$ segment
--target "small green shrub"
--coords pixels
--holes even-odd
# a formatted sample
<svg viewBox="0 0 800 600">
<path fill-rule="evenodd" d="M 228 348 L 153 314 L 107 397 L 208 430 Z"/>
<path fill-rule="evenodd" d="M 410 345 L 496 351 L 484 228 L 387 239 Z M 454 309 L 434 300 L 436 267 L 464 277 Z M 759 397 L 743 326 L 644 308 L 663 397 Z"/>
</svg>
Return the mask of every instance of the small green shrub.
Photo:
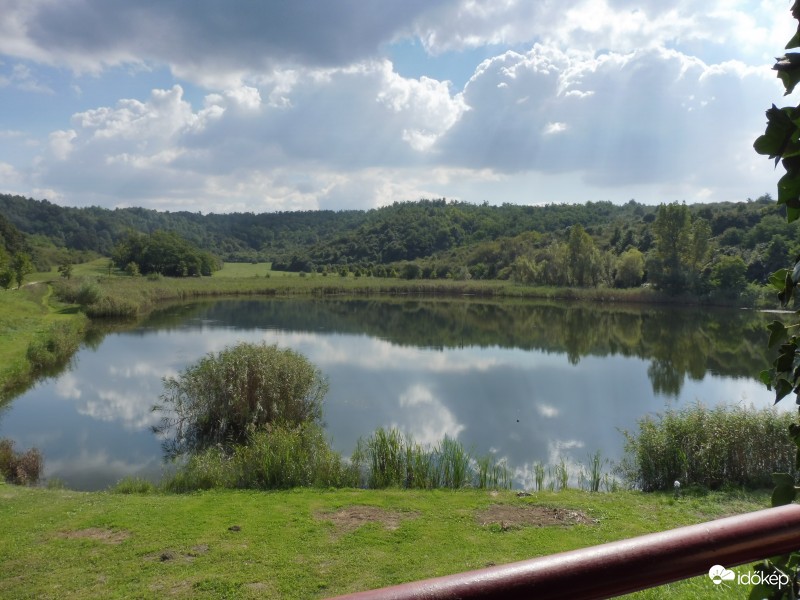
<svg viewBox="0 0 800 600">
<path fill-rule="evenodd" d="M 74 299 L 74 301 L 82 306 L 87 306 L 99 302 L 102 297 L 102 292 L 96 283 L 89 281 L 84 281 L 78 289 Z"/>
<path fill-rule="evenodd" d="M 31 342 L 26 353 L 27 359 L 35 369 L 49 368 L 65 361 L 77 350 L 81 340 L 81 324 L 70 321 L 54 322 L 44 335 L 37 338 Z"/>
<path fill-rule="evenodd" d="M 13 450 L 14 441 L 3 438 L 0 442 L 0 474 L 9 483 L 21 485 L 32 485 L 38 482 L 43 469 L 43 458 L 38 449 L 32 448 L 23 453 L 18 453 Z"/>
</svg>

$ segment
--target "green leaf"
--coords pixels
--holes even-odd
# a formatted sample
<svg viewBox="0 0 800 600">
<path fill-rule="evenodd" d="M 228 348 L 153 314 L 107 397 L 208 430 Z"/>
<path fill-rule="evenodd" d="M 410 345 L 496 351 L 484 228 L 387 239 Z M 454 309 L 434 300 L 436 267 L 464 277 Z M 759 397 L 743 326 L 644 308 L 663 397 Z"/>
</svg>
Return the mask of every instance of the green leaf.
<svg viewBox="0 0 800 600">
<path fill-rule="evenodd" d="M 789 53 L 778 58 L 776 63 L 772 69 L 778 71 L 778 76 L 784 84 L 785 90 L 785 95 L 791 94 L 795 87 L 800 80 L 800 54 L 796 53 Z"/>
<path fill-rule="evenodd" d="M 776 397 L 775 404 L 779 402 L 786 396 L 793 391 L 794 388 L 791 383 L 784 379 L 780 379 L 776 382 L 775 389 L 776 393 Z"/>
<path fill-rule="evenodd" d="M 800 177 L 790 173 L 786 173 L 778 182 L 778 205 L 783 204 L 793 208 L 800 208 Z"/>
<path fill-rule="evenodd" d="M 774 321 L 766 327 L 771 332 L 768 343 L 768 347 L 771 348 L 786 339 L 788 335 L 788 330 L 780 321 Z"/>
<path fill-rule="evenodd" d="M 766 155 L 775 160 L 775 166 L 782 157 L 787 147 L 791 142 L 794 134 L 798 131 L 798 127 L 792 120 L 794 109 L 787 107 L 779 110 L 774 104 L 766 112 L 767 126 L 764 134 L 756 139 L 754 143 L 754 148 L 758 154 Z"/>
<path fill-rule="evenodd" d="M 773 490 L 771 502 L 773 507 L 789 504 L 794 501 L 797 491 L 794 484 L 794 480 L 792 476 L 786 473 L 773 473 L 772 478 L 776 488 Z"/>
<path fill-rule="evenodd" d="M 787 269 L 783 290 L 779 292 L 778 297 L 781 303 L 784 307 L 788 305 L 792 298 L 794 294 L 795 287 L 793 283 L 791 273 Z"/>
<path fill-rule="evenodd" d="M 760 372 L 759 377 L 762 383 L 770 390 L 772 389 L 772 382 L 776 372 L 772 369 L 769 370 L 764 370 Z"/>
<path fill-rule="evenodd" d="M 790 49 L 800 47 L 800 26 L 798 30 L 788 43 L 786 44 L 785 49 Z"/>
<path fill-rule="evenodd" d="M 797 351 L 797 346 L 794 340 L 781 345 L 779 348 L 779 354 L 774 363 L 777 372 L 782 373 L 787 373 L 793 370 L 795 358 Z"/>
<path fill-rule="evenodd" d="M 785 284 L 787 276 L 789 273 L 789 269 L 781 269 L 769 275 L 768 283 L 776 289 L 781 291 L 785 289 Z"/>
</svg>

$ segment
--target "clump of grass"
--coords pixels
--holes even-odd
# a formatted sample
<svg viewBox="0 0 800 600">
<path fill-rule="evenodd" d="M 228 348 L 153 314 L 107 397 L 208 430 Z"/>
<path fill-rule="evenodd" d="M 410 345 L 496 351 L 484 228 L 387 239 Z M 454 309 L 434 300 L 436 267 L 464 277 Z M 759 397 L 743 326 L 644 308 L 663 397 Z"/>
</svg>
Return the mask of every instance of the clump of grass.
<svg viewBox="0 0 800 600">
<path fill-rule="evenodd" d="M 771 473 L 784 472 L 795 474 L 795 462 L 796 448 L 789 438 L 789 426 L 793 421 L 793 415 L 772 410 L 737 407 L 708 408 L 698 403 L 679 410 L 669 410 L 655 418 L 647 417 L 640 419 L 638 432 L 624 432 L 626 455 L 618 470 L 629 486 L 648 491 L 673 489 L 674 481 L 679 480 L 683 486 L 698 485 L 718 490 L 724 485 L 741 486 L 753 489 L 771 486 Z"/>
<path fill-rule="evenodd" d="M 319 425 L 306 423 L 296 427 L 275 427 L 253 434 L 248 444 L 237 447 L 232 460 L 231 468 L 236 473 L 236 487 L 266 489 L 284 489 L 298 487 L 353 487 L 356 482 L 355 473 L 343 461 L 341 456 L 333 450 Z"/>
<path fill-rule="evenodd" d="M 380 428 L 367 438 L 360 439 L 350 462 L 360 475 L 360 482 L 367 487 L 378 489 L 393 487 L 419 489 L 476 487 L 482 489 L 510 488 L 512 481 L 511 473 L 504 461 L 495 461 L 491 455 L 474 460 L 458 440 L 446 437 L 432 449 L 425 448 L 411 438 L 394 429 L 387 430 Z"/>
<path fill-rule="evenodd" d="M 156 492 L 156 487 L 152 482 L 140 477 L 126 476 L 110 488 L 111 493 L 126 494 L 150 494 Z"/>
<path fill-rule="evenodd" d="M 9 483 L 20 485 L 33 485 L 37 483 L 43 470 L 43 458 L 38 449 L 32 448 L 22 453 L 13 450 L 14 442 L 9 439 L 0 439 L 0 474 Z"/>
<path fill-rule="evenodd" d="M 365 439 L 359 439 L 351 461 L 359 470 L 362 464 L 366 466 L 367 473 L 366 484 L 368 488 L 379 489 L 391 487 L 416 487 L 420 483 L 419 479 L 414 477 L 414 466 L 426 473 L 430 465 L 424 460 L 416 456 L 417 450 L 412 440 L 407 440 L 403 434 L 396 429 L 386 430 L 380 427 L 372 435 Z"/>
<path fill-rule="evenodd" d="M 135 318 L 139 315 L 141 308 L 140 304 L 136 301 L 122 296 L 114 295 L 103 295 L 98 301 L 87 306 L 83 309 L 87 316 L 91 318 L 111 318 L 130 319 Z"/>
<path fill-rule="evenodd" d="M 58 365 L 64 362 L 77 350 L 82 338 L 82 321 L 58 321 L 51 324 L 45 334 L 33 340 L 28 347 L 26 355 L 28 360 L 34 369 L 47 369 Z"/>
<path fill-rule="evenodd" d="M 545 486 L 546 469 L 544 464 L 540 462 L 536 462 L 533 467 L 534 472 L 534 476 L 535 486 L 536 491 L 540 491 L 544 490 Z"/>
<path fill-rule="evenodd" d="M 67 489 L 66 483 L 61 479 L 57 477 L 51 477 L 46 480 L 46 488 L 49 490 L 63 490 Z"/>
<path fill-rule="evenodd" d="M 497 460 L 491 453 L 481 457 L 476 460 L 477 474 L 477 487 L 480 489 L 510 489 L 513 482 L 511 472 L 505 459 Z"/>
<path fill-rule="evenodd" d="M 462 444 L 451 438 L 446 436 L 438 445 L 434 451 L 437 461 L 439 467 L 438 471 L 440 475 L 439 483 L 439 487 L 455 489 L 466 487 L 471 481 L 470 462 L 470 458 Z"/>
<path fill-rule="evenodd" d="M 553 468 L 553 473 L 557 489 L 562 490 L 566 490 L 569 486 L 569 470 L 563 457 L 561 457 L 558 463 Z"/>
<path fill-rule="evenodd" d="M 603 467 L 608 464 L 608 459 L 602 459 L 600 451 L 597 451 L 593 454 L 588 456 L 589 464 L 586 479 L 587 489 L 591 492 L 599 492 L 602 482 L 604 478 Z"/>
<path fill-rule="evenodd" d="M 221 488 L 234 488 L 236 482 L 231 465 L 231 457 L 222 452 L 219 447 L 212 447 L 188 457 L 186 461 L 180 465 L 176 472 L 165 479 L 161 486 L 167 491 L 178 493 Z"/>
<path fill-rule="evenodd" d="M 163 484 L 165 491 L 178 492 L 222 488 L 274 489 L 286 489 L 298 487 L 354 487 L 357 482 L 357 477 L 352 467 L 344 462 L 339 454 L 332 450 L 320 426 L 312 424 L 304 424 L 296 427 L 272 427 L 267 430 L 253 433 L 246 444 L 237 445 L 227 451 L 217 445 L 192 455 Z"/>
</svg>

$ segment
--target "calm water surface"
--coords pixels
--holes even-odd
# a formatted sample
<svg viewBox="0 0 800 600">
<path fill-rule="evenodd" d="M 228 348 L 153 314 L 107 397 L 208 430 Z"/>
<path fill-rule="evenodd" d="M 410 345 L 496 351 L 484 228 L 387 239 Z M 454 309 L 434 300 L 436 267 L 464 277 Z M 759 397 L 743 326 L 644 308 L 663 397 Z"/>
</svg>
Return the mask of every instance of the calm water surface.
<svg viewBox="0 0 800 600">
<path fill-rule="evenodd" d="M 397 427 L 423 443 L 436 443 L 446 435 L 456 438 L 476 454 L 495 453 L 517 470 L 519 485 L 534 462 L 583 462 L 595 451 L 614 461 L 624 453 L 621 429 L 634 429 L 641 416 L 696 402 L 770 406 L 774 397 L 755 378 L 766 363 L 764 326 L 771 319 L 753 312 L 620 307 L 593 308 L 582 305 L 416 300 L 286 300 L 213 301 L 172 307 L 155 314 L 134 329 L 112 333 L 79 352 L 64 373 L 40 382 L 0 411 L 0 437 L 11 437 L 20 449 L 36 446 L 45 454 L 45 477 L 57 477 L 74 489 L 101 489 L 130 474 L 157 480 L 164 470 L 160 442 L 149 430 L 159 417 L 150 410 L 162 391 L 162 377 L 173 376 L 200 357 L 240 341 L 276 343 L 302 352 L 326 374 L 330 387 L 325 406 L 325 423 L 335 448 L 348 457 L 359 438 L 381 427 Z"/>
</svg>

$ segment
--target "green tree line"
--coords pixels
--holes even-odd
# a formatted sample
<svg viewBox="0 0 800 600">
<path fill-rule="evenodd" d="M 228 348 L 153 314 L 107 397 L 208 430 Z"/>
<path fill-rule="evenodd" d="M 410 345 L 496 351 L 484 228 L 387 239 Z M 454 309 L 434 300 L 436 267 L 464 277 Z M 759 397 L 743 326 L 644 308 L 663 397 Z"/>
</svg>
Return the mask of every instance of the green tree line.
<svg viewBox="0 0 800 600">
<path fill-rule="evenodd" d="M 689 205 L 674 203 L 648 207 L 633 200 L 621 205 L 604 202 L 529 206 L 476 204 L 439 199 L 404 202 L 370 210 L 211 214 L 159 212 L 140 208 L 116 209 L 60 207 L 47 201 L 0 194 L 0 211 L 12 225 L 26 234 L 34 265 L 39 269 L 100 255 L 111 256 L 121 244 L 128 244 L 131 231 L 143 236 L 168 231 L 196 248 L 229 261 L 270 261 L 276 270 L 411 278 L 508 279 L 522 284 L 585 287 L 634 287 L 647 284 L 671 293 L 734 294 L 749 282 L 764 283 L 790 253 L 800 253 L 796 223 L 789 223 L 768 195 L 744 202 Z"/>
</svg>

